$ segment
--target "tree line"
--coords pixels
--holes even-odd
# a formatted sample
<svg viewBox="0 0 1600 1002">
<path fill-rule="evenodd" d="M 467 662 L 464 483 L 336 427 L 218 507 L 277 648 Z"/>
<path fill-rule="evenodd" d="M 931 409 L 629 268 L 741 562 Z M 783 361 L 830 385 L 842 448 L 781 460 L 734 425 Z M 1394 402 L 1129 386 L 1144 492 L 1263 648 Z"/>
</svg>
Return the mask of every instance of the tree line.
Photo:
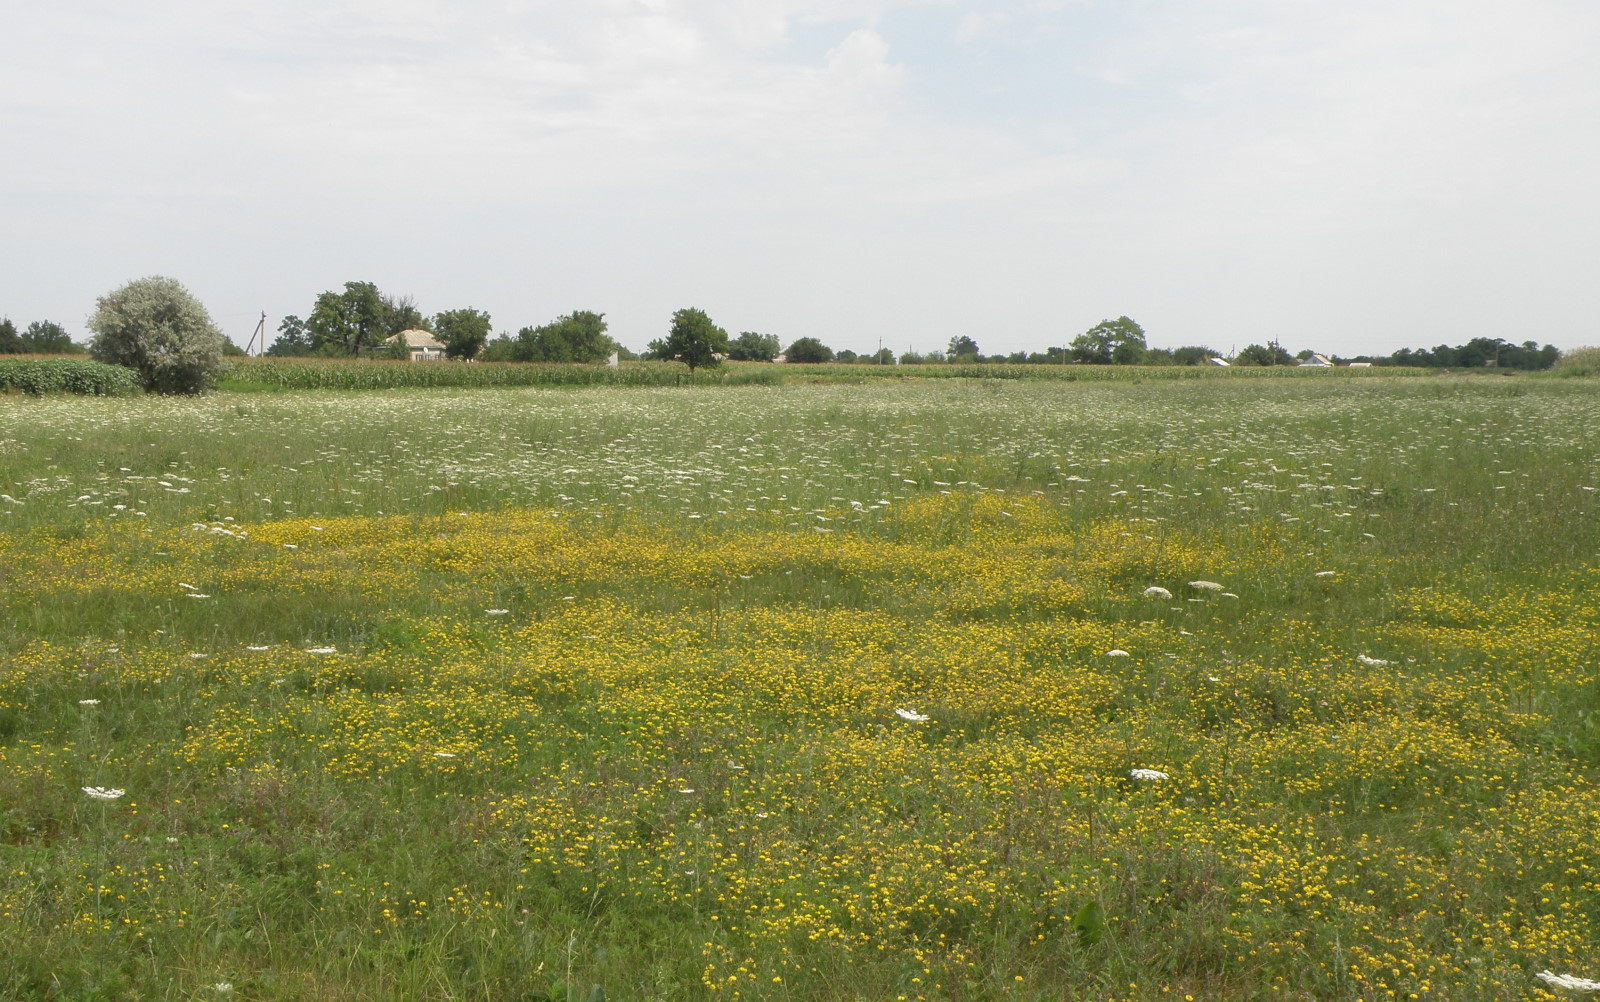
<svg viewBox="0 0 1600 1002">
<path fill-rule="evenodd" d="M 462 360 L 601 363 L 614 353 L 621 359 L 678 360 L 693 369 L 729 360 L 744 361 L 889 365 L 895 364 L 1206 365 L 1219 358 L 1237 366 L 1297 365 L 1313 356 L 1309 349 L 1292 355 L 1275 340 L 1226 354 L 1204 345 L 1152 349 L 1140 324 L 1126 316 L 1104 320 L 1067 342 L 1038 352 L 985 353 L 969 334 L 952 337 L 943 351 L 897 353 L 886 346 L 869 353 L 833 349 L 815 336 L 799 337 L 785 347 L 775 335 L 745 330 L 734 337 L 697 307 L 675 311 L 665 336 L 654 340 L 638 355 L 610 337 L 603 313 L 579 309 L 543 324 L 493 334 L 490 314 L 468 306 L 425 315 L 410 297 L 386 294 L 370 281 L 352 281 L 317 296 L 305 318 L 284 316 L 267 356 L 291 356 L 409 358 L 409 349 L 398 335 L 411 330 L 424 330 L 444 346 L 445 357 Z M 1461 345 L 1399 350 L 1384 356 L 1330 357 L 1334 364 L 1361 362 L 1376 365 L 1464 368 L 1495 367 L 1527 370 L 1548 369 L 1562 354 L 1554 345 L 1480 337 Z M 9 319 L 0 318 L 0 353 L 84 354 L 60 324 L 36 320 L 20 333 Z M 221 353 L 237 355 L 242 351 L 224 338 Z"/>
</svg>

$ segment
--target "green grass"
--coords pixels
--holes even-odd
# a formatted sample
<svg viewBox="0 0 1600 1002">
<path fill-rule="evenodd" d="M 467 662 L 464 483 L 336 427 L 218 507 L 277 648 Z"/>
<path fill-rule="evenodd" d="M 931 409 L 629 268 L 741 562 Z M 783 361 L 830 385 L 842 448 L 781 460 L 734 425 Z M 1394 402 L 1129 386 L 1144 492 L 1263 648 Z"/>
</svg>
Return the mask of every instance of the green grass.
<svg viewBox="0 0 1600 1002">
<path fill-rule="evenodd" d="M 1600 926 L 1591 874 L 1596 795 L 1600 404 L 1581 380 L 1460 376 L 1055 380 L 942 378 L 809 383 L 795 366 L 780 385 L 551 386 L 216 394 L 196 399 L 0 397 L 0 998 L 589 999 L 896 999 L 1538 997 L 1540 968 L 1594 976 Z M 125 788 L 117 801 L 91 801 L 80 786 Z M 1130 781 L 1133 766 L 1168 772 L 1165 782 Z"/>
</svg>

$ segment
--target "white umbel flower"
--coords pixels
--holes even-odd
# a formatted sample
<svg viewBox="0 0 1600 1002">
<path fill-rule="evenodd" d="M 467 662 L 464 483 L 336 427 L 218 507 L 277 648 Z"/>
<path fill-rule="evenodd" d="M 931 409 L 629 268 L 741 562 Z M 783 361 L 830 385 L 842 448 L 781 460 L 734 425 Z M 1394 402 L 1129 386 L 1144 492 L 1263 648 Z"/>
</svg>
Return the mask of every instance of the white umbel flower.
<svg viewBox="0 0 1600 1002">
<path fill-rule="evenodd" d="M 1188 587 L 1203 591 L 1220 592 L 1224 590 L 1224 586 L 1220 583 L 1204 580 L 1187 581 Z"/>
<path fill-rule="evenodd" d="M 305 652 L 313 654 L 333 654 L 337 653 L 337 648 L 332 646 L 317 647 L 307 648 Z"/>
<path fill-rule="evenodd" d="M 81 788 L 83 792 L 93 799 L 106 800 L 115 800 L 125 795 L 126 791 L 122 789 L 86 786 Z"/>
<path fill-rule="evenodd" d="M 1380 659 L 1361 654 L 1355 658 L 1364 665 L 1371 667 L 1382 667 L 1391 665 L 1392 661 Z"/>
<path fill-rule="evenodd" d="M 1158 781 L 1170 779 L 1169 774 L 1158 770 L 1143 768 L 1134 768 L 1129 771 L 1129 778 L 1144 781 Z"/>
<path fill-rule="evenodd" d="M 1577 991 L 1600 991 L 1600 982 L 1571 975 L 1558 975 L 1546 970 L 1538 972 L 1533 976 L 1552 986 Z"/>
<path fill-rule="evenodd" d="M 1149 586 L 1143 592 L 1143 597 L 1163 600 L 1167 600 L 1173 597 L 1171 592 L 1166 588 L 1159 586 Z"/>
<path fill-rule="evenodd" d="M 898 708 L 894 711 L 899 717 L 905 720 L 915 722 L 924 722 L 931 719 L 928 715 L 916 712 L 917 711 L 902 708 Z"/>
<path fill-rule="evenodd" d="M 1130 653 L 1119 648 L 1115 648 L 1106 652 L 1104 656 L 1111 657 L 1129 657 Z"/>
</svg>

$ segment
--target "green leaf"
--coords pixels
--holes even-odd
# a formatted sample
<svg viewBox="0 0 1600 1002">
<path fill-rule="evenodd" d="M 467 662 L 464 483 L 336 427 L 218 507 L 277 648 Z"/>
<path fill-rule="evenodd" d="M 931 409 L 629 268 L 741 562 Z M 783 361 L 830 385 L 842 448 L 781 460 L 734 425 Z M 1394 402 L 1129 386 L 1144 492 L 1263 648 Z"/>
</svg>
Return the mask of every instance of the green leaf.
<svg viewBox="0 0 1600 1002">
<path fill-rule="evenodd" d="M 1082 907 L 1072 919 L 1071 924 L 1085 944 L 1092 945 L 1098 942 L 1104 934 L 1105 928 L 1104 914 L 1098 903 L 1092 901 Z"/>
</svg>

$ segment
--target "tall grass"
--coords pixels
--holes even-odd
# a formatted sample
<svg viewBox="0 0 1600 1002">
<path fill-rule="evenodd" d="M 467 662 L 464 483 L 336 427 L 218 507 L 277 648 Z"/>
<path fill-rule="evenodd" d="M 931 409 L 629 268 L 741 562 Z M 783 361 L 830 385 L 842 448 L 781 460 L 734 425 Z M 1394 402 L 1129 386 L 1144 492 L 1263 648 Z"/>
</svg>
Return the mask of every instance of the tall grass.
<svg viewBox="0 0 1600 1002">
<path fill-rule="evenodd" d="M 587 386 L 594 385 L 639 386 L 746 385 L 778 382 L 777 375 L 767 370 L 722 368 L 704 369 L 691 373 L 683 365 L 668 363 L 626 363 L 618 368 L 577 364 L 414 362 L 382 360 L 256 358 L 235 360 L 220 389 L 242 391 L 265 389 L 381 389 L 431 387 L 458 387 Z"/>
<path fill-rule="evenodd" d="M 1599 808 L 1594 555 L 1600 546 L 1600 401 L 1574 381 L 1439 377 L 1118 383 L 954 380 L 765 386 L 512 388 L 132 399 L 0 398 L 0 981 L 17 998 L 496 999 L 607 999 L 1532 998 L 1538 969 L 1585 974 L 1600 945 L 1589 865 Z M 90 800 L 84 785 L 126 789 L 117 801 Z"/>
</svg>

